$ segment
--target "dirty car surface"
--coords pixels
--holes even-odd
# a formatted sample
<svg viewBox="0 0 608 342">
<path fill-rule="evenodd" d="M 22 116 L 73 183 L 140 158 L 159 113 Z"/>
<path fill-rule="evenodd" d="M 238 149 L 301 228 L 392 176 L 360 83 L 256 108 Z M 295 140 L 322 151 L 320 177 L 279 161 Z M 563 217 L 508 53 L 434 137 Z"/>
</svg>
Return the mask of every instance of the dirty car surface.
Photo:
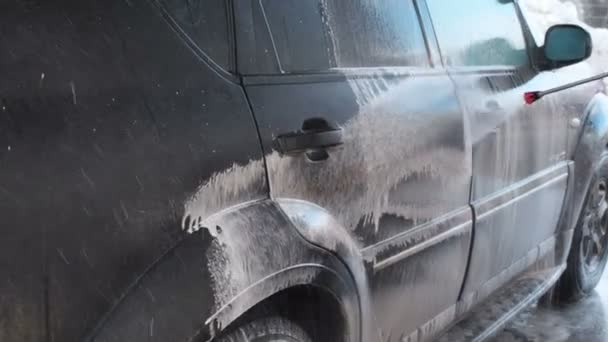
<svg viewBox="0 0 608 342">
<path fill-rule="evenodd" d="M 547 292 L 565 270 L 585 198 L 605 160 L 600 158 L 607 142 L 608 102 L 600 83 L 592 83 L 525 105 L 524 92 L 549 88 L 592 75 L 592 69 L 582 59 L 558 65 L 547 64 L 516 2 L 477 0 L 450 2 L 435 0 L 121 0 L 9 1 L 0 6 L 0 218 L 0 341 L 223 341 L 261 334 L 285 334 L 297 341 L 426 341 L 452 335 L 467 340 L 488 336 L 514 311 Z M 502 297 L 500 315 L 486 316 L 487 326 L 467 326 L 465 320 Z M 465 318 L 456 335 L 449 328 Z"/>
</svg>

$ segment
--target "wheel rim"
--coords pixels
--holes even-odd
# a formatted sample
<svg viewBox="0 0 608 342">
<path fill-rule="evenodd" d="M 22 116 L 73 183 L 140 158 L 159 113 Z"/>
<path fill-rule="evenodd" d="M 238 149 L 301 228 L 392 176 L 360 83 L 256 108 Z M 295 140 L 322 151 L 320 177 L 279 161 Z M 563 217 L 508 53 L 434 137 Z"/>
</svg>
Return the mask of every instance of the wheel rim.
<svg viewBox="0 0 608 342">
<path fill-rule="evenodd" d="M 585 267 L 589 273 L 595 273 L 601 265 L 608 243 L 608 181 L 605 179 L 600 179 L 592 188 L 584 211 L 582 231 L 583 230 L 581 254 Z"/>
</svg>

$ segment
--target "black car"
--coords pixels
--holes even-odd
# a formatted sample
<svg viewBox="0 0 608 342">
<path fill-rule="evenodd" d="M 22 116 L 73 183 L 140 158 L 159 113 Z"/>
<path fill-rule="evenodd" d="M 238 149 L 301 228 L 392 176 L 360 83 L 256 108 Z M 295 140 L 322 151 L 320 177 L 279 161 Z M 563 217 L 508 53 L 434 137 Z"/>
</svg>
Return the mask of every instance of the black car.
<svg viewBox="0 0 608 342">
<path fill-rule="evenodd" d="M 601 83 L 589 83 L 525 104 L 524 95 L 592 76 L 592 68 L 584 61 L 592 52 L 591 36 L 579 26 L 557 25 L 549 30 L 543 43 L 535 40 L 516 1 L 498 0 L 4 0 L 0 8 L 0 342 L 68 341 L 256 341 L 359 341 L 480 340 L 490 337 L 518 312 L 541 297 L 565 300 L 581 298 L 596 286 L 608 258 L 608 99 Z"/>
</svg>

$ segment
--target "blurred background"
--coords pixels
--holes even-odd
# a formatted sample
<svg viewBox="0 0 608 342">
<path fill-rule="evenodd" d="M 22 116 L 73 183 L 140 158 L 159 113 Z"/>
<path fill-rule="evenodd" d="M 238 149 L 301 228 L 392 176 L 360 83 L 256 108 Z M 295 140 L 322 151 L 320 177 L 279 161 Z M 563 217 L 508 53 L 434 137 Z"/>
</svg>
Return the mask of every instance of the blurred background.
<svg viewBox="0 0 608 342">
<path fill-rule="evenodd" d="M 604 0 L 579 0 L 578 3 L 583 20 L 587 23 L 592 26 L 599 27 L 608 27 L 608 1 Z"/>
</svg>

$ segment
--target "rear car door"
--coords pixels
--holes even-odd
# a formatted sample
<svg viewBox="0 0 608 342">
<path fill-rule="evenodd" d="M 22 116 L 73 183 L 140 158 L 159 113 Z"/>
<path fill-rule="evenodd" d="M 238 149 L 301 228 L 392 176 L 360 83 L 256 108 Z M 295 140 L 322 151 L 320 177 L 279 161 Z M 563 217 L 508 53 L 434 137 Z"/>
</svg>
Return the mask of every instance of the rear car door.
<svg viewBox="0 0 608 342">
<path fill-rule="evenodd" d="M 476 217 L 474 238 L 470 267 L 463 294 L 472 295 L 477 291 L 488 293 L 528 267 L 552 249 L 555 243 L 554 235 L 564 201 L 570 164 L 566 160 L 567 132 L 567 119 L 552 98 L 527 107 L 522 98 L 525 91 L 548 88 L 556 80 L 551 73 L 539 73 L 533 67 L 529 52 L 531 43 L 522 28 L 518 9 L 513 1 L 485 0 L 471 0 L 452 2 L 427 0 L 445 64 L 456 84 L 460 99 L 470 123 L 473 148 L 473 180 L 471 198 Z"/>
<path fill-rule="evenodd" d="M 139 336 L 161 341 L 185 341 L 214 311 L 213 280 L 207 261 L 214 239 L 202 230 L 190 236 L 181 228 L 185 206 L 200 187 L 216 175 L 253 160 L 261 161 L 249 168 L 248 186 L 240 192 L 216 202 L 210 213 L 244 202 L 266 198 L 267 190 L 258 135 L 243 89 L 231 73 L 234 63 L 228 7 L 226 0 L 106 1 L 3 1 L 0 19 L 0 218 L 0 342 L 83 341 L 90 331 L 116 318 L 117 307 L 129 301 L 126 319 L 136 316 L 137 322 L 127 329 L 111 331 L 113 341 L 135 341 L 123 336 Z M 133 296 L 135 283 L 151 278 L 156 279 L 146 291 L 150 298 L 138 302 Z M 173 260 L 180 244 L 179 264 L 160 270 L 161 260 Z M 172 284 L 181 284 L 179 293 L 170 291 Z M 228 133 L 239 139 L 225 139 Z"/>
<path fill-rule="evenodd" d="M 384 339 L 393 341 L 412 333 L 418 334 L 417 328 L 434 318 L 453 313 L 463 279 L 468 256 L 472 221 L 468 203 L 471 173 L 471 150 L 464 119 L 452 83 L 438 58 L 436 45 L 427 45 L 416 5 L 412 0 L 321 0 L 317 1 L 283 0 L 257 0 L 235 2 L 239 69 L 257 121 L 266 158 L 271 195 L 275 200 L 294 199 L 305 205 L 320 207 L 334 217 L 366 261 L 372 299 L 374 311 Z"/>
</svg>

